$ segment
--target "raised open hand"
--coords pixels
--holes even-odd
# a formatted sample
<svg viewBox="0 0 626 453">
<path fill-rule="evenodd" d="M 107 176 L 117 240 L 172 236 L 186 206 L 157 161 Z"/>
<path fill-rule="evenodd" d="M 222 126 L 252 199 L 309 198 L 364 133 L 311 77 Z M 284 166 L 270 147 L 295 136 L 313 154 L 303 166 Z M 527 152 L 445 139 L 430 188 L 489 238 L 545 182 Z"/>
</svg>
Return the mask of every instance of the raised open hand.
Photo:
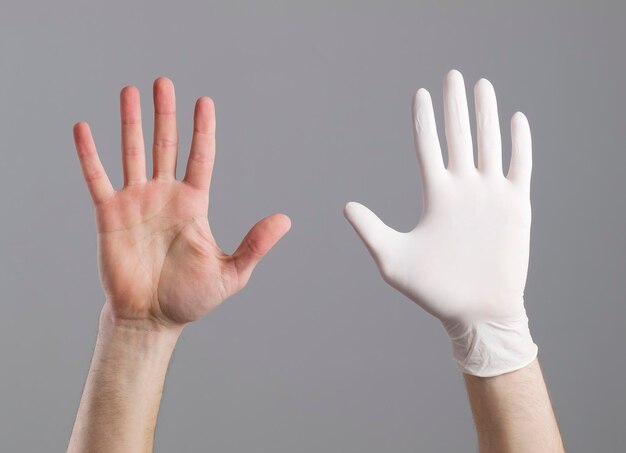
<svg viewBox="0 0 626 453">
<path fill-rule="evenodd" d="M 74 126 L 74 138 L 83 173 L 95 206 L 98 231 L 99 268 L 107 303 L 113 315 L 119 319 L 155 321 L 164 326 L 179 325 L 198 319 L 245 286 L 255 266 L 290 228 L 290 219 L 282 214 L 272 215 L 261 220 L 252 228 L 232 255 L 225 254 L 214 241 L 207 218 L 210 182 L 215 154 L 215 114 L 212 100 L 205 97 L 198 99 L 195 109 L 192 143 L 184 179 L 178 182 L 175 177 L 178 139 L 174 87 L 168 78 L 160 78 L 154 81 L 154 103 L 153 178 L 147 181 L 139 95 L 136 87 L 126 87 L 121 91 L 122 153 L 124 187 L 118 191 L 114 190 L 99 159 L 89 127 L 85 122 Z"/>
<path fill-rule="evenodd" d="M 423 186 L 424 204 L 422 216 L 417 226 L 409 233 L 400 233 L 387 226 L 367 208 L 357 203 L 348 203 L 344 213 L 371 253 L 385 281 L 442 321 L 453 341 L 456 358 L 462 371 L 483 376 L 497 374 L 524 366 L 534 359 L 537 349 L 529 335 L 523 297 L 528 265 L 531 212 L 530 202 L 531 142 L 529 125 L 523 114 L 517 112 L 512 119 L 512 156 L 507 178 L 502 171 L 501 142 L 495 93 L 491 84 L 483 79 L 476 84 L 475 91 L 478 155 L 478 166 L 474 164 L 470 123 L 463 79 L 459 71 L 451 71 L 445 80 L 444 93 L 445 127 L 449 159 L 448 168 L 444 167 L 430 95 L 422 88 L 416 93 L 413 110 L 415 139 Z"/>
</svg>

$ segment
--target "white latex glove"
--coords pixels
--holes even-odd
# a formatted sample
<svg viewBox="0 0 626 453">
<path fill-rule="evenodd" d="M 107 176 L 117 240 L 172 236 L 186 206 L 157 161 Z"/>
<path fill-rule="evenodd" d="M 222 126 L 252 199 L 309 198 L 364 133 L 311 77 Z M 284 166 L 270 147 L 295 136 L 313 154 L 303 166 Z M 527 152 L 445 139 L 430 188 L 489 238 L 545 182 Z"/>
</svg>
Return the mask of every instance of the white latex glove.
<svg viewBox="0 0 626 453">
<path fill-rule="evenodd" d="M 422 179 L 424 199 L 422 216 L 417 226 L 409 233 L 400 233 L 389 227 L 363 205 L 352 202 L 345 207 L 345 215 L 370 251 L 385 281 L 442 321 L 452 340 L 454 356 L 460 369 L 465 373 L 478 376 L 493 376 L 523 368 L 534 360 L 538 352 L 529 332 L 523 297 L 527 274 L 531 220 L 530 189 L 531 163 L 531 139 L 528 121 L 522 113 L 516 113 L 511 120 L 512 154 L 510 167 L 506 178 L 502 171 L 501 142 L 495 93 L 491 84 L 483 78 L 475 85 L 478 167 L 474 163 L 470 123 L 463 79 L 459 71 L 450 71 L 444 82 L 445 131 L 448 147 L 448 168 L 444 167 L 430 94 L 422 88 L 415 95 L 413 108 L 415 140 Z"/>
</svg>

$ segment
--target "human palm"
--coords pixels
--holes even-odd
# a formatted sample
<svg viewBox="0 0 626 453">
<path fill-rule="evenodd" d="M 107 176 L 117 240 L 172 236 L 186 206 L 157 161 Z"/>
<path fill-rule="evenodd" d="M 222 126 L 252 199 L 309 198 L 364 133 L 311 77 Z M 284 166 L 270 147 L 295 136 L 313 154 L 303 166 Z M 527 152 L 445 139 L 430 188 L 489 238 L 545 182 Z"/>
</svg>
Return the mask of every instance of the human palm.
<svg viewBox="0 0 626 453">
<path fill-rule="evenodd" d="M 286 216 L 278 214 L 267 217 L 253 227 L 233 255 L 227 255 L 221 250 L 213 238 L 207 218 L 210 180 L 215 154 L 215 119 L 213 103 L 209 98 L 200 98 L 196 105 L 191 151 L 184 180 L 178 181 L 175 177 L 177 146 L 174 87 L 169 79 L 159 78 L 154 83 L 155 129 L 153 152 L 154 175 L 150 181 L 146 179 L 139 95 L 135 87 L 127 87 L 121 92 L 122 150 L 125 185 L 120 191 L 114 191 L 99 160 L 89 128 L 85 123 L 78 123 L 74 130 L 76 145 L 86 181 L 94 201 L 98 230 L 99 267 L 106 298 L 114 315 L 123 319 L 153 320 L 165 325 L 181 324 L 198 319 L 245 286 L 256 264 L 290 228 L 290 221 Z"/>
</svg>

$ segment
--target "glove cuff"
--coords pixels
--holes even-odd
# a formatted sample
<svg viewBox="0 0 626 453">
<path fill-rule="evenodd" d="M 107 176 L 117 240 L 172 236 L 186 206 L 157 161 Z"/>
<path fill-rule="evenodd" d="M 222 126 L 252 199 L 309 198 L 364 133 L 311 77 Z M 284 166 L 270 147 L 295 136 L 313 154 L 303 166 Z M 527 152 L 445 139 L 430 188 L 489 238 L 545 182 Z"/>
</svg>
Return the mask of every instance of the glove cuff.
<svg viewBox="0 0 626 453">
<path fill-rule="evenodd" d="M 481 377 L 491 377 L 518 370 L 530 364 L 537 356 L 538 348 L 532 339 L 528 325 L 528 319 L 525 313 L 519 319 L 502 321 L 452 322 L 443 322 L 452 341 L 454 357 L 460 370 L 464 373 Z"/>
</svg>

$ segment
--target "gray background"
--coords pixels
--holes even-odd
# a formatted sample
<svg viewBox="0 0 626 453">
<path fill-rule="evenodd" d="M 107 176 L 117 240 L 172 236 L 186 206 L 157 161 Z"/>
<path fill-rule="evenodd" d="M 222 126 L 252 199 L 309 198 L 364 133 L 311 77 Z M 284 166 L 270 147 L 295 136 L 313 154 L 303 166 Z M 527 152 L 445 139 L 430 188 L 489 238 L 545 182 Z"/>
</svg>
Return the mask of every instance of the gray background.
<svg viewBox="0 0 626 453">
<path fill-rule="evenodd" d="M 0 203 L 2 215 L 0 243 L 0 439 L 2 451 L 62 451 L 66 446 L 94 343 L 102 296 L 97 275 L 94 221 L 70 136 L 73 121 L 89 120 L 106 167 L 115 185 L 120 185 L 118 91 L 131 82 L 142 90 L 146 137 L 151 137 L 151 82 L 157 75 L 171 76 L 177 87 L 183 163 L 189 143 L 193 102 L 197 96 L 212 95 L 218 110 L 218 154 L 209 214 L 214 233 L 225 250 L 232 251 L 248 228 L 263 215 L 279 211 L 291 215 L 294 229 L 266 259 L 245 290 L 184 333 L 171 364 L 156 439 L 156 451 L 283 452 L 473 451 L 476 443 L 462 380 L 452 361 L 449 342 L 440 324 L 382 282 L 367 252 L 341 214 L 345 201 L 363 201 L 392 226 L 408 231 L 419 218 L 421 195 L 410 125 L 410 97 L 419 86 L 430 90 L 441 119 L 441 79 L 449 68 L 462 70 L 469 88 L 481 77 L 488 77 L 497 89 L 506 150 L 509 141 L 508 120 L 516 109 L 527 113 L 534 137 L 533 232 L 526 306 L 566 443 L 571 452 L 619 452 L 626 446 L 625 222 L 624 139 L 626 9 L 623 2 L 583 4 L 531 2 L 493 5 L 488 2 L 264 2 L 92 2 L 63 0 L 55 2 L 2 2 L 0 9 Z"/>
</svg>

